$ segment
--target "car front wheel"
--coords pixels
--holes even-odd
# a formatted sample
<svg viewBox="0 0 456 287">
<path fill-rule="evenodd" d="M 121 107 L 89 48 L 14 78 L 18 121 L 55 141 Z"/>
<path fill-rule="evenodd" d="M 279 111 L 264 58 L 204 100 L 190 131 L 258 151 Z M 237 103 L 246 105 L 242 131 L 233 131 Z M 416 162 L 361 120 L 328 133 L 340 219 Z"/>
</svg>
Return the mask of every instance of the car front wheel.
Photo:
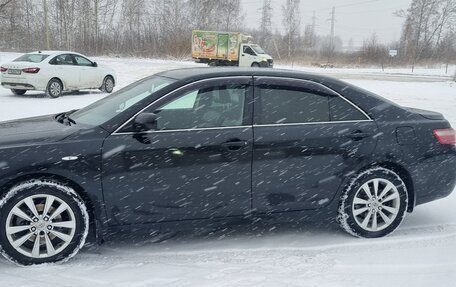
<svg viewBox="0 0 456 287">
<path fill-rule="evenodd" d="M 23 95 L 25 94 L 27 90 L 17 89 L 11 89 L 11 92 L 15 95 Z"/>
<path fill-rule="evenodd" d="M 63 91 L 63 86 L 60 80 L 56 79 L 51 79 L 48 84 L 46 90 L 46 95 L 53 98 L 57 98 L 61 96 Z"/>
<path fill-rule="evenodd" d="M 71 187 L 54 181 L 46 180 L 31 180 L 17 185 L 9 190 L 0 201 L 0 207 L 2 211 L 0 217 L 0 242 L 2 253 L 8 260 L 20 265 L 29 265 L 46 263 L 63 262 L 74 256 L 84 244 L 88 233 L 89 219 L 85 204 Z"/>
<path fill-rule="evenodd" d="M 110 76 L 106 76 L 104 79 L 101 87 L 100 90 L 107 93 L 111 93 L 113 91 L 114 85 L 114 79 Z"/>
<path fill-rule="evenodd" d="M 401 223 L 406 213 L 408 200 L 408 195 L 406 186 L 399 175 L 388 169 L 380 167 L 376 167 L 364 171 L 357 175 L 348 185 L 342 194 L 337 219 L 343 229 L 349 233 L 357 237 L 370 238 L 375 238 L 385 236 L 393 232 Z"/>
</svg>

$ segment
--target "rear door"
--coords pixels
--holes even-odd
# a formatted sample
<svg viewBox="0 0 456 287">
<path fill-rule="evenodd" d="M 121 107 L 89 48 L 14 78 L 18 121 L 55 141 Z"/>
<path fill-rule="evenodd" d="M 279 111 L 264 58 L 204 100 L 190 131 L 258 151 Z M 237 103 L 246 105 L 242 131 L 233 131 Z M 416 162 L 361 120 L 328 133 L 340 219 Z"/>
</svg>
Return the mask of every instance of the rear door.
<svg viewBox="0 0 456 287">
<path fill-rule="evenodd" d="M 253 133 L 251 116 L 252 100 L 250 84 L 252 77 L 231 77 L 210 80 L 194 83 L 169 95 L 150 106 L 143 112 L 155 113 L 158 117 L 156 129 L 145 132 L 133 132 L 129 123 L 105 140 L 103 147 L 103 184 L 105 200 L 109 216 L 118 225 L 245 215 L 251 211 L 251 166 Z"/>
<path fill-rule="evenodd" d="M 75 60 L 72 54 L 63 54 L 56 56 L 50 60 L 49 64 L 52 65 L 53 72 L 51 73 L 51 77 L 57 77 L 63 81 L 65 90 L 75 90 L 79 89 L 80 83 L 80 72 L 78 68 L 75 64 Z"/>
<path fill-rule="evenodd" d="M 351 103 L 320 84 L 301 80 L 260 77 L 255 79 L 254 130 L 253 164 L 252 171 L 253 207 L 256 212 L 263 213 L 310 209 L 315 209 L 329 203 L 333 198 L 343 179 L 353 171 L 361 161 L 372 153 L 377 142 L 374 136 L 377 132 L 376 124 L 363 112 Z"/>
</svg>

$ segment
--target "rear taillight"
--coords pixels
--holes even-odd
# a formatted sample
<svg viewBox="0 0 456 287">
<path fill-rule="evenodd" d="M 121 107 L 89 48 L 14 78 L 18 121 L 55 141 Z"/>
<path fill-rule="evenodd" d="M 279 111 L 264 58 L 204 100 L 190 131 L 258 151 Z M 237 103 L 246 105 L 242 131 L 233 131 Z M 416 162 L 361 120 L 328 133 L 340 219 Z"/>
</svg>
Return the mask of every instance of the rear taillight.
<svg viewBox="0 0 456 287">
<path fill-rule="evenodd" d="M 40 68 L 35 67 L 33 68 L 26 68 L 22 69 L 22 72 L 26 73 L 30 73 L 35 74 L 39 72 L 40 70 Z"/>
<path fill-rule="evenodd" d="M 0 67 L 0 72 L 6 72 L 8 69 L 4 67 Z"/>
<path fill-rule="evenodd" d="M 455 130 L 451 128 L 446 128 L 448 129 L 438 129 L 433 131 L 434 136 L 436 137 L 440 144 L 444 144 L 455 145 L 456 143 L 456 134 Z"/>
</svg>

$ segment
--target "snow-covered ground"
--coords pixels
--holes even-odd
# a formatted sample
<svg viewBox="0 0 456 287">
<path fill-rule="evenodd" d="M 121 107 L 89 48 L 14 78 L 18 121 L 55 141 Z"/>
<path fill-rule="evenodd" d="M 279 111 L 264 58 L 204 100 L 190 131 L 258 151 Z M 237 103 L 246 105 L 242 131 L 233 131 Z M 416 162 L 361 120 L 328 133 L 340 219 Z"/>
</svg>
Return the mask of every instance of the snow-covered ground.
<svg viewBox="0 0 456 287">
<path fill-rule="evenodd" d="M 450 197 L 418 207 L 413 214 L 408 214 L 400 228 L 392 235 L 386 238 L 366 240 L 356 239 L 339 230 L 337 226 L 319 227 L 308 223 L 299 228 L 285 225 L 241 226 L 205 234 L 180 233 L 164 241 L 157 238 L 115 238 L 103 245 L 83 249 L 75 258 L 66 264 L 19 268 L 0 258 L 0 287 L 87 286 L 129 286 L 133 287 L 162 286 L 365 286 L 373 287 L 380 286 L 453 286 L 456 279 L 456 191 Z M 380 71 L 343 69 L 330 71 L 303 67 L 293 67 L 297 69 L 331 74 L 372 91 L 403 105 L 439 111 L 456 127 L 456 82 L 446 81 L 442 72 L 419 69 L 412 75 L 405 70 L 384 72 L 386 76 L 382 79 Z M 54 99 L 46 98 L 43 93 L 37 92 L 15 97 L 9 90 L 0 88 L 0 120 L 5 120 L 52 113 L 82 107 L 107 95 L 96 91 L 86 91 Z M 163 70 L 198 65 L 194 63 L 156 60 L 109 58 L 96 58 L 97 62 L 112 66 L 118 72 L 118 88 L 150 74 Z M 17 55 L 0 52 L 0 63 L 8 61 Z M 417 75 L 428 80 L 422 81 L 406 77 Z M 362 75 L 357 78 L 352 75 Z"/>
</svg>

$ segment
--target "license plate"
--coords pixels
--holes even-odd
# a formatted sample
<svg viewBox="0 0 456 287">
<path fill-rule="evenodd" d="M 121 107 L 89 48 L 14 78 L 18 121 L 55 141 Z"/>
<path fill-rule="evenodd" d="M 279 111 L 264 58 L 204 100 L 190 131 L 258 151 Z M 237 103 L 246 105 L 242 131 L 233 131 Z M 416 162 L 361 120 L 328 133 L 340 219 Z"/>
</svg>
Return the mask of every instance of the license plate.
<svg viewBox="0 0 456 287">
<path fill-rule="evenodd" d="M 8 74 L 16 75 L 20 75 L 21 74 L 21 70 L 19 69 L 8 69 Z"/>
</svg>

